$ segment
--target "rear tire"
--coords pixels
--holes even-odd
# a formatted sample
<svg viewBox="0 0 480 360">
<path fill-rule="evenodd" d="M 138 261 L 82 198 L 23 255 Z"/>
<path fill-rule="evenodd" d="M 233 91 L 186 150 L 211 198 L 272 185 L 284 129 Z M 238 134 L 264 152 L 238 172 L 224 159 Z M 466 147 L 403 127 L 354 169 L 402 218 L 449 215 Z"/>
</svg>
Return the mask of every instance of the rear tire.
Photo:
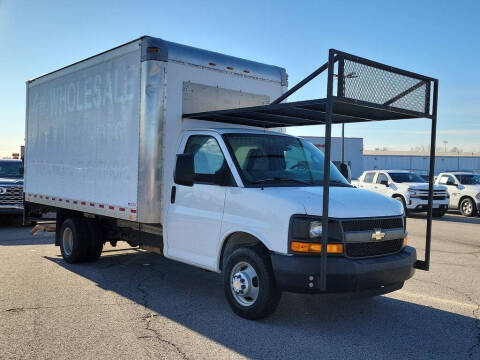
<svg viewBox="0 0 480 360">
<path fill-rule="evenodd" d="M 476 212 L 476 208 L 474 203 L 472 199 L 470 198 L 466 198 L 460 202 L 460 210 L 463 216 L 469 217 L 473 216 Z"/>
<path fill-rule="evenodd" d="M 63 259 L 69 263 L 77 263 L 85 261 L 88 249 L 88 228 L 86 223 L 80 218 L 69 218 L 64 221 L 61 228 L 60 248 Z"/>
<path fill-rule="evenodd" d="M 239 316 L 251 320 L 263 318 L 273 313 L 277 307 L 281 298 L 281 294 L 276 285 L 269 256 L 258 246 L 242 247 L 237 249 L 230 254 L 226 260 L 223 267 L 224 289 L 225 295 L 230 306 L 235 313 Z"/>
<path fill-rule="evenodd" d="M 84 219 L 89 231 L 88 234 L 88 247 L 86 256 L 85 260 L 92 262 L 97 261 L 101 255 L 103 248 L 103 235 L 102 230 L 100 226 L 97 221 L 94 220 Z"/>
</svg>

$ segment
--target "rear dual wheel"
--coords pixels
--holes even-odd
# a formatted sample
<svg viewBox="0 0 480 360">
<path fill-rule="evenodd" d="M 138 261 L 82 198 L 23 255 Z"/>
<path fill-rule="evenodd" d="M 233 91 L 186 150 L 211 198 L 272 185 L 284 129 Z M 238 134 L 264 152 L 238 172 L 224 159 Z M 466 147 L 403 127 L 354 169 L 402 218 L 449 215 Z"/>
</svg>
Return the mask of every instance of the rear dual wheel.
<svg viewBox="0 0 480 360">
<path fill-rule="evenodd" d="M 94 261 L 98 259 L 101 253 L 103 246 L 103 241 L 98 224 L 94 221 L 82 218 L 69 218 L 64 221 L 61 228 L 61 236 L 60 247 L 63 259 L 69 263 L 76 263 L 88 261 Z"/>
</svg>

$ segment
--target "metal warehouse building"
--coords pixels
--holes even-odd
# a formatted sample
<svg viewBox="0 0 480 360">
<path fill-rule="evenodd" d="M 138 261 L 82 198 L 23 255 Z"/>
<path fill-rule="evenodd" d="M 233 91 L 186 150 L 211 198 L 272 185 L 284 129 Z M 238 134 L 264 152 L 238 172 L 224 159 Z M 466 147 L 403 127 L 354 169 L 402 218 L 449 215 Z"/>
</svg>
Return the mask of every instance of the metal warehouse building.
<svg viewBox="0 0 480 360">
<path fill-rule="evenodd" d="M 429 167 L 429 154 L 421 152 L 399 151 L 377 151 L 363 150 L 363 138 L 349 137 L 345 137 L 344 142 L 344 154 L 345 162 L 350 165 L 352 172 L 352 178 L 358 178 L 364 170 L 389 169 L 408 170 L 417 172 L 421 174 L 427 174 Z M 444 171 L 454 171 L 458 170 L 480 172 L 480 153 L 461 153 L 444 152 L 436 154 L 435 175 Z M 332 137 L 332 151 L 331 158 L 334 163 L 341 161 L 341 151 L 342 139 L 339 137 Z M 301 136 L 305 139 L 309 141 L 322 150 L 325 146 L 324 137 Z"/>
<path fill-rule="evenodd" d="M 424 174 L 428 173 L 429 163 L 429 156 L 425 153 L 402 151 L 369 151 L 367 150 L 363 152 L 363 166 L 365 170 L 370 169 L 398 169 L 414 171 Z M 445 171 L 455 171 L 459 170 L 480 172 L 480 153 L 436 153 L 435 170 L 436 174 Z"/>
</svg>

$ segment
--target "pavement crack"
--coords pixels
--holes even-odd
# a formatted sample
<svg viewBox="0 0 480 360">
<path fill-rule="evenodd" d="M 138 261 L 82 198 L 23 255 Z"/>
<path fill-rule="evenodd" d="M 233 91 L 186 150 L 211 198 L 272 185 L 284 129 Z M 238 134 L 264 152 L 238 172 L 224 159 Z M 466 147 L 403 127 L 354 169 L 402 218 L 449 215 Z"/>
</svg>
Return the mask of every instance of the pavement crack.
<svg viewBox="0 0 480 360">
<path fill-rule="evenodd" d="M 79 308 L 84 307 L 107 306 L 114 306 L 131 305 L 136 303 L 134 302 L 126 302 L 122 303 L 114 303 L 92 304 L 74 304 L 64 305 L 46 306 L 24 307 L 15 307 L 1 310 L 5 312 L 16 313 L 17 313 L 28 310 L 54 309 L 67 308 Z"/>
<path fill-rule="evenodd" d="M 148 312 L 149 308 L 149 298 L 150 294 L 147 288 L 143 287 L 143 284 L 154 277 L 150 276 L 143 279 L 137 284 L 136 289 L 142 293 L 141 303 L 146 311 L 147 311 L 143 317 L 142 315 L 142 319 L 145 323 L 144 329 L 151 333 L 153 336 L 141 336 L 137 338 L 155 338 L 161 342 L 171 347 L 184 359 L 188 359 L 187 354 L 176 344 L 162 337 L 159 331 L 151 327 L 152 320 L 159 315 L 153 312 Z"/>
</svg>

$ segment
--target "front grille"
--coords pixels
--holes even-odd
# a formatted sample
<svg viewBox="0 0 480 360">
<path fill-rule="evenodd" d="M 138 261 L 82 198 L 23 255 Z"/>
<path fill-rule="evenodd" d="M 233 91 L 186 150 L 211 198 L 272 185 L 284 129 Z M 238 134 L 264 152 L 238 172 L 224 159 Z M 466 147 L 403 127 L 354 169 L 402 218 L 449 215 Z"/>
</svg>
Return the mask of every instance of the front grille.
<svg viewBox="0 0 480 360">
<path fill-rule="evenodd" d="M 23 203 L 23 187 L 21 186 L 8 186 L 10 187 L 1 186 L 6 189 L 6 192 L 0 194 L 0 205 L 22 205 Z"/>
<path fill-rule="evenodd" d="M 403 243 L 403 239 L 396 239 L 394 240 L 390 240 L 374 242 L 354 243 L 349 243 L 345 244 L 345 253 L 347 257 L 358 258 L 370 257 L 391 254 L 400 251 L 402 247 Z"/>
<path fill-rule="evenodd" d="M 445 200 L 446 196 L 433 196 L 433 200 Z M 418 197 L 422 200 L 428 200 L 428 196 L 420 196 Z"/>
<path fill-rule="evenodd" d="M 396 217 L 394 218 L 373 218 L 363 219 L 347 220 L 342 222 L 343 230 L 344 232 L 357 231 L 367 231 L 377 229 L 385 229 L 404 228 L 402 217 Z"/>
</svg>

